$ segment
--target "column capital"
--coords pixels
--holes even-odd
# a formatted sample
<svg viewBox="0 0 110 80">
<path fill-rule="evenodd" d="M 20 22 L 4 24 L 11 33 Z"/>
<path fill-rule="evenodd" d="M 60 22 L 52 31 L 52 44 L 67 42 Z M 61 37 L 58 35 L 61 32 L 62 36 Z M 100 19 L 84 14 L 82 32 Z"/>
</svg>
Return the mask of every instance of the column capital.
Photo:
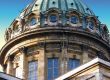
<svg viewBox="0 0 110 80">
<path fill-rule="evenodd" d="M 14 57 L 14 55 L 8 55 L 8 59 L 9 61 L 13 61 Z"/>
<path fill-rule="evenodd" d="M 19 48 L 19 52 L 23 53 L 27 53 L 27 47 L 24 46 Z"/>
</svg>

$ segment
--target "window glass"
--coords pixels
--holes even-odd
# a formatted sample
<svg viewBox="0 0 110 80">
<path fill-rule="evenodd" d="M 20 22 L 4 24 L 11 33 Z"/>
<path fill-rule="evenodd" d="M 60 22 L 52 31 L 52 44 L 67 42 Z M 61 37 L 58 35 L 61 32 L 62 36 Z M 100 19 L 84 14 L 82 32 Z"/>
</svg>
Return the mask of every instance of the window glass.
<svg viewBox="0 0 110 80">
<path fill-rule="evenodd" d="M 71 23 L 75 24 L 78 23 L 78 17 L 76 16 L 71 16 L 70 21 L 71 19 Z"/>
<path fill-rule="evenodd" d="M 28 75 L 28 80 L 38 80 L 37 74 L 38 75 L 37 73 L 38 69 L 38 62 L 36 61 L 31 61 L 33 62 L 29 62 L 28 67 L 28 72 L 29 70 Z"/>
<path fill-rule="evenodd" d="M 91 20 L 89 23 L 89 28 L 93 30 L 94 28 L 94 24 Z"/>
<path fill-rule="evenodd" d="M 50 22 L 57 22 L 57 16 L 55 15 L 51 15 L 50 18 Z"/>
<path fill-rule="evenodd" d="M 49 58 L 48 61 L 48 80 L 53 80 L 58 77 L 59 71 L 59 67 L 58 58 Z"/>
<path fill-rule="evenodd" d="M 30 26 L 32 26 L 36 24 L 37 22 L 35 18 L 32 18 L 30 22 Z"/>
<path fill-rule="evenodd" d="M 68 70 L 74 69 L 75 68 L 79 66 L 80 64 L 80 60 L 78 59 L 69 59 L 68 64 Z"/>
</svg>

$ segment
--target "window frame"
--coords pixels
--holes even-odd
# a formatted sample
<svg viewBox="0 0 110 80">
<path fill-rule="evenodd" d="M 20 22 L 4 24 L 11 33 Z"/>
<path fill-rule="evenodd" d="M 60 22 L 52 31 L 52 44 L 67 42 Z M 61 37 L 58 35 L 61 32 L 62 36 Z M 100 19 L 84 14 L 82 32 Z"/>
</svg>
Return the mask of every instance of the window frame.
<svg viewBox="0 0 110 80">
<path fill-rule="evenodd" d="M 34 79 L 34 80 L 38 80 L 38 60 L 30 61 L 28 62 L 28 80 L 33 80 Z M 36 65 L 35 64 L 33 68 L 29 68 L 29 67 L 32 67 L 32 63 L 36 63 Z M 29 63 L 31 63 L 30 66 L 29 66 Z M 33 70 L 29 70 L 29 69 L 33 69 Z M 34 74 L 32 75 L 32 73 Z M 34 71 L 32 72 L 32 71 Z M 36 68 L 35 67 L 36 67 Z M 31 73 L 30 73 L 31 72 Z M 34 76 L 33 76 L 34 75 Z"/>
<path fill-rule="evenodd" d="M 69 19 L 71 20 L 69 21 L 73 24 L 75 24 L 79 23 L 79 19 L 78 16 L 74 15 L 71 15 Z M 72 21 L 73 18 L 76 18 L 75 21 Z"/>
<path fill-rule="evenodd" d="M 33 16 L 30 20 L 29 25 L 32 26 L 36 25 L 37 23 L 37 19 L 34 17 Z"/>
<path fill-rule="evenodd" d="M 48 58 L 47 62 L 47 80 L 52 80 L 58 77 L 59 75 L 59 58 Z M 51 61 L 52 63 L 51 68 L 49 65 L 49 59 L 53 61 Z M 50 76 L 48 76 L 49 74 L 49 70 L 51 70 L 50 74 L 52 75 Z M 56 71 L 57 70 L 57 74 L 53 71 Z M 55 60 L 57 60 L 57 63 L 55 63 Z M 56 65 L 55 66 L 55 64 L 56 64 Z M 56 74 L 56 75 L 55 76 L 55 74 Z M 50 77 L 52 78 L 49 78 Z"/>
<path fill-rule="evenodd" d="M 94 30 L 95 26 L 95 25 L 94 21 L 90 20 L 92 21 L 88 21 L 88 25 L 89 29 Z M 89 26 L 91 26 L 90 22 L 91 24 L 92 22 L 92 28 Z"/>
<path fill-rule="evenodd" d="M 50 14 L 48 18 L 49 18 L 49 22 L 54 23 L 58 22 L 58 16 L 55 14 Z M 56 20 L 52 20 L 51 16 L 52 18 L 52 15 L 55 19 Z"/>
</svg>

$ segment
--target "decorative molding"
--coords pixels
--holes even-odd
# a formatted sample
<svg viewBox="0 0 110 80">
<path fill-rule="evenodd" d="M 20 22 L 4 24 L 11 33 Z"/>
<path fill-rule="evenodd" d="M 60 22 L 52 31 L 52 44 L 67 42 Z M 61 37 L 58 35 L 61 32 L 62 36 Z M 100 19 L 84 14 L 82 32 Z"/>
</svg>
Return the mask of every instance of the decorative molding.
<svg viewBox="0 0 110 80">
<path fill-rule="evenodd" d="M 14 59 L 14 55 L 8 55 L 8 59 L 9 61 L 13 61 Z"/>
<path fill-rule="evenodd" d="M 23 46 L 24 47 L 20 47 L 19 50 L 22 54 L 23 53 L 27 54 L 27 47 Z"/>
</svg>

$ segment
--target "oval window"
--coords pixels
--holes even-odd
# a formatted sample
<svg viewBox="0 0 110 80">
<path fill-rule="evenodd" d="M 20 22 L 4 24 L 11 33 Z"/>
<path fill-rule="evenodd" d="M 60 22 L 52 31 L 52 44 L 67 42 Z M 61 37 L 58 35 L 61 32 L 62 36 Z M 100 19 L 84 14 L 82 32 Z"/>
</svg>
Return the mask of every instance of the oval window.
<svg viewBox="0 0 110 80">
<path fill-rule="evenodd" d="M 71 19 L 71 23 L 75 24 L 78 23 L 78 17 L 76 16 L 71 16 L 70 21 Z"/>
<path fill-rule="evenodd" d="M 30 26 L 32 26 L 36 24 L 37 22 L 35 18 L 32 18 L 30 22 Z"/>
<path fill-rule="evenodd" d="M 56 15 L 52 15 L 48 18 L 50 18 L 50 22 L 57 22 L 57 16 Z"/>
<path fill-rule="evenodd" d="M 94 25 L 93 21 L 91 21 L 87 24 L 89 24 L 89 28 L 93 30 L 94 29 Z"/>
</svg>

